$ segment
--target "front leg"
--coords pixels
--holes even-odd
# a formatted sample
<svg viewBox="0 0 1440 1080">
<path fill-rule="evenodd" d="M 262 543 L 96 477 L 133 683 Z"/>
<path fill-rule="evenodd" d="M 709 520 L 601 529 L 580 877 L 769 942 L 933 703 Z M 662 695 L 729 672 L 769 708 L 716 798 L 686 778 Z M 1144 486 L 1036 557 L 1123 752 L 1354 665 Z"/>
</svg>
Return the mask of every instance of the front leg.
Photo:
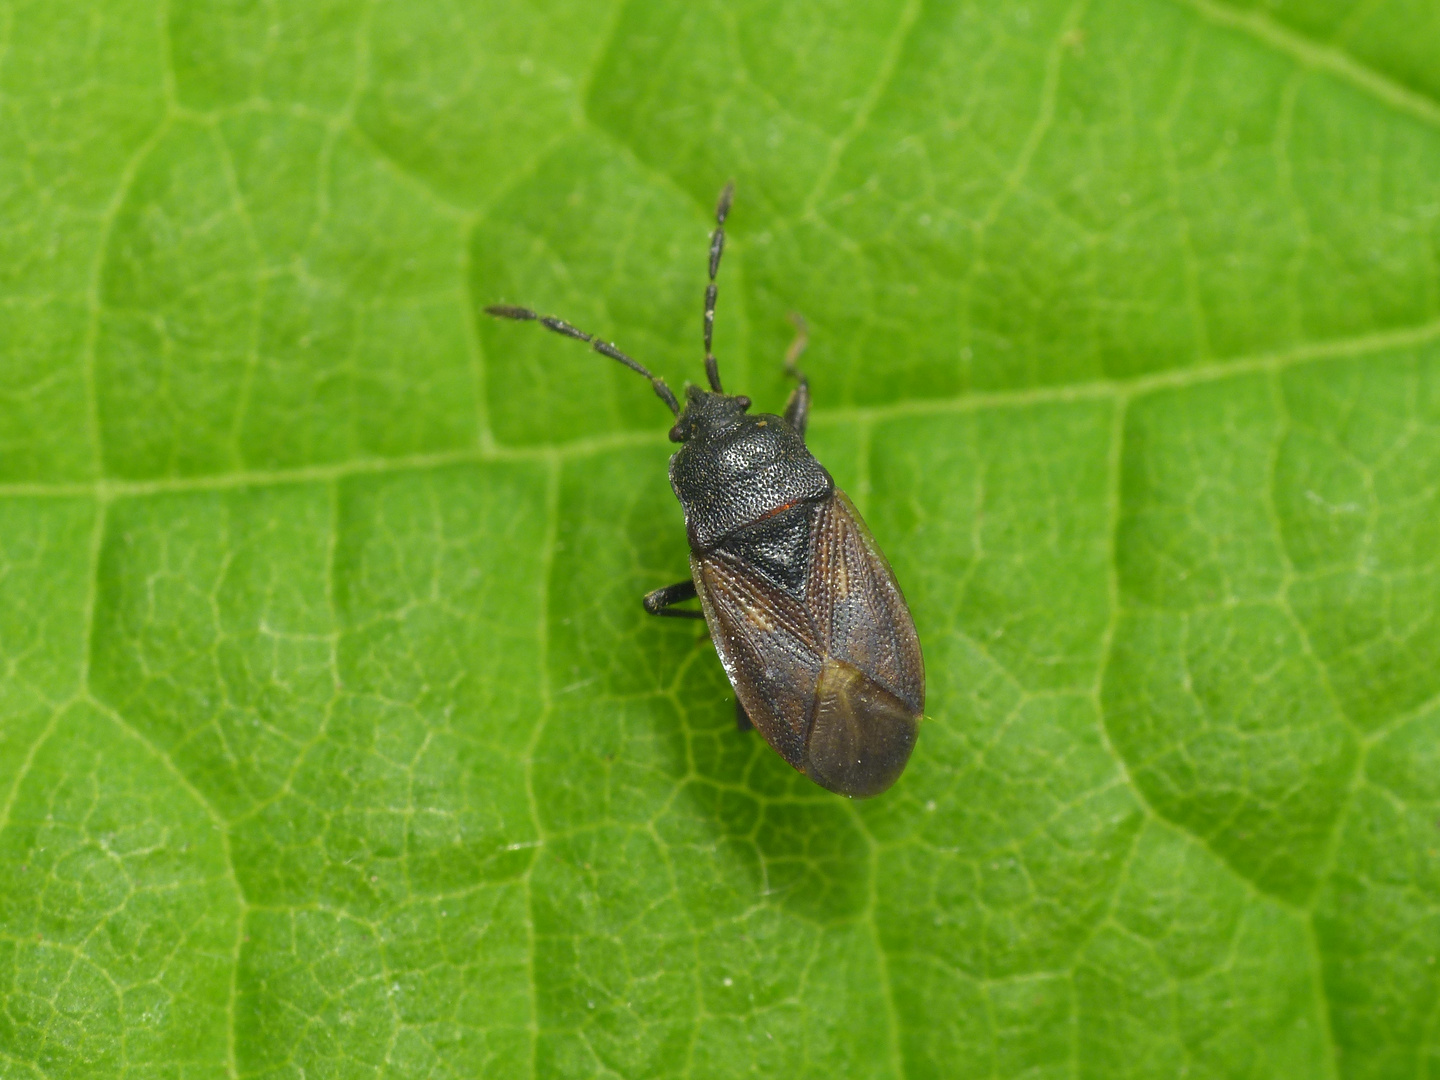
<svg viewBox="0 0 1440 1080">
<path fill-rule="evenodd" d="M 643 597 L 643 604 L 647 612 L 656 616 L 703 619 L 704 615 L 702 611 L 675 609 L 673 605 L 695 598 L 697 594 L 693 580 L 686 580 L 673 585 L 654 590 Z"/>
<path fill-rule="evenodd" d="M 785 407 L 782 417 L 803 440 L 805 434 L 810 403 L 808 380 L 795 364 L 809 342 L 806 323 L 799 314 L 792 312 L 789 317 L 796 329 L 796 336 L 785 355 L 786 373 L 799 380 Z"/>
</svg>

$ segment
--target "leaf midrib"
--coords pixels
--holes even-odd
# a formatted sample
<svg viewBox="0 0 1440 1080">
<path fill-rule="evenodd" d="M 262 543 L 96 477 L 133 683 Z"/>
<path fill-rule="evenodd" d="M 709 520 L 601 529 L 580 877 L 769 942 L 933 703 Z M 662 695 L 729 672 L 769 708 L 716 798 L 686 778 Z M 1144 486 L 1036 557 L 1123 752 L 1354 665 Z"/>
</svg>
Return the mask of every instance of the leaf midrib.
<svg viewBox="0 0 1440 1080">
<path fill-rule="evenodd" d="M 1440 320 L 1418 326 L 1299 346 L 1227 361 L 1171 370 L 1125 379 L 1105 379 L 1011 390 L 970 392 L 946 398 L 921 398 L 881 405 L 828 408 L 818 405 L 810 421 L 817 430 L 845 424 L 867 424 L 918 416 L 963 415 L 982 411 L 1089 401 L 1126 402 L 1153 392 L 1189 388 L 1244 375 L 1278 373 L 1317 363 L 1440 342 Z M 565 442 L 511 446 L 500 444 L 421 454 L 372 457 L 278 469 L 240 470 L 148 479 L 104 478 L 98 480 L 51 483 L 24 482 L 0 484 L 0 498 L 56 498 L 87 497 L 105 500 L 167 493 L 221 491 L 243 488 L 332 481 L 357 475 L 405 473 L 458 465 L 506 461 L 545 462 L 574 460 L 615 449 L 669 445 L 662 430 L 625 431 Z"/>
</svg>

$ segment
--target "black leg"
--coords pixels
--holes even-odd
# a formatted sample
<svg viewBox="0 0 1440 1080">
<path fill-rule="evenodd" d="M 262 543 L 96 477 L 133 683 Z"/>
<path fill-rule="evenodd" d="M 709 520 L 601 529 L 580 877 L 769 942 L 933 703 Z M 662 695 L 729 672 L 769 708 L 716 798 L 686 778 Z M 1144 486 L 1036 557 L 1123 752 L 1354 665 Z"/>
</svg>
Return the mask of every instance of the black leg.
<svg viewBox="0 0 1440 1080">
<path fill-rule="evenodd" d="M 785 355 L 786 373 L 797 379 L 798 383 L 785 406 L 783 417 L 803 439 L 806 430 L 810 400 L 808 380 L 795 364 L 808 344 L 807 326 L 803 318 L 793 311 L 789 316 L 796 329 L 796 335 Z"/>
<path fill-rule="evenodd" d="M 754 730 L 754 726 L 742 704 L 737 696 L 735 703 L 737 731 L 742 732 Z"/>
<path fill-rule="evenodd" d="M 677 609 L 671 606 L 690 599 L 697 595 L 693 580 L 687 580 L 647 593 L 643 599 L 644 608 L 651 614 L 659 616 L 698 619 L 704 619 L 703 611 Z"/>
<path fill-rule="evenodd" d="M 727 184 L 721 194 L 716 207 L 716 228 L 712 235 L 709 253 L 709 283 L 706 289 L 703 322 L 703 334 L 707 380 L 713 392 L 722 393 L 717 361 L 712 350 L 713 326 L 717 293 L 716 278 L 725 242 L 724 223 L 729 211 L 733 194 L 733 184 Z"/>
</svg>

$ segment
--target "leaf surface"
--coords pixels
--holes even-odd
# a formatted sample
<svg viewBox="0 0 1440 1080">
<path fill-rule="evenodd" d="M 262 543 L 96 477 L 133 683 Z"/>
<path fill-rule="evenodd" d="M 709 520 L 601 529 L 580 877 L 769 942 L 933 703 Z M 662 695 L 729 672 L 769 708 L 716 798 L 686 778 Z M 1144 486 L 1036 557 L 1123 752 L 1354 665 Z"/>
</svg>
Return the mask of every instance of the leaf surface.
<svg viewBox="0 0 1440 1080">
<path fill-rule="evenodd" d="M 1421 1077 L 1440 1072 L 1440 14 L 1428 0 L 751 3 L 57 3 L 0 3 L 0 1073 L 25 1077 L 587 1076 Z M 646 618 L 637 598 L 688 573 L 681 516 L 665 481 L 667 419 L 641 379 L 569 342 L 480 314 L 489 302 L 528 303 L 615 341 L 677 385 L 700 376 L 700 300 L 713 197 L 737 180 L 715 337 L 727 387 L 779 408 L 791 310 L 811 324 L 812 446 L 864 513 L 911 601 L 929 670 L 928 714 L 908 773 L 883 799 L 853 804 L 818 790 L 735 724 L 713 647 L 693 624 Z"/>
</svg>

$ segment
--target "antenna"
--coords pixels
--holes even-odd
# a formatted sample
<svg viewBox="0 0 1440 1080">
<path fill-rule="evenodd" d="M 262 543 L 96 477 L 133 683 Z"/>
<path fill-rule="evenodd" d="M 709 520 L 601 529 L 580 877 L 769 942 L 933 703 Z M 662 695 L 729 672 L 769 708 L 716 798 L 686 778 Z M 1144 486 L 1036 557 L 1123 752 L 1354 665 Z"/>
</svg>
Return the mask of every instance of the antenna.
<svg viewBox="0 0 1440 1080">
<path fill-rule="evenodd" d="M 712 235 L 709 253 L 709 282 L 705 295 L 703 330 L 707 379 L 712 390 L 717 393 L 723 393 L 718 368 L 718 363 L 712 351 L 712 336 L 717 292 L 716 277 L 724 247 L 725 235 L 723 227 L 733 199 L 734 185 L 732 181 L 726 185 L 720 195 L 715 212 L 716 227 Z"/>
<path fill-rule="evenodd" d="M 556 317 L 540 315 L 530 309 L 508 305 L 492 305 L 484 309 L 487 314 L 495 317 L 519 321 L 537 321 L 548 330 L 589 344 L 594 351 L 619 362 L 649 380 L 656 394 L 678 419 L 681 410 L 676 398 L 663 379 L 653 374 L 641 364 L 622 352 L 612 344 L 607 343 Z M 718 262 L 718 255 L 712 255 L 712 266 Z"/>
</svg>

